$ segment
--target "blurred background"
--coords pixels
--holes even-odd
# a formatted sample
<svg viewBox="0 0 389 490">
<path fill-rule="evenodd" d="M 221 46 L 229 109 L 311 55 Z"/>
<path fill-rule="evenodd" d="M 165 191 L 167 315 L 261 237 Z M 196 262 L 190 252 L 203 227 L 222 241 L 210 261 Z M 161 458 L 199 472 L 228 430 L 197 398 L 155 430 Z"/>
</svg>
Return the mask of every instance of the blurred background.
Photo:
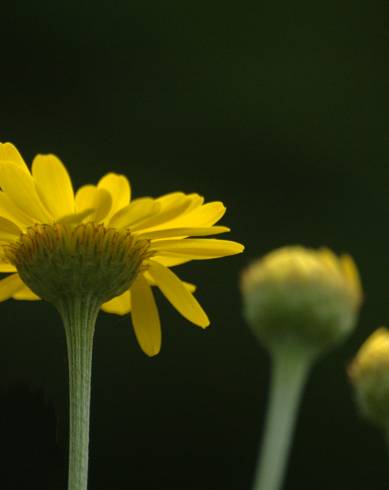
<svg viewBox="0 0 389 490">
<path fill-rule="evenodd" d="M 1 102 L 0 141 L 13 141 L 29 163 L 36 153 L 54 152 L 66 163 L 76 186 L 95 182 L 108 170 L 128 175 L 135 196 L 155 196 L 175 190 L 201 193 L 209 200 L 223 200 L 229 210 L 222 222 L 233 228 L 230 237 L 246 244 L 245 255 L 181 267 L 181 276 L 199 285 L 197 295 L 213 322 L 205 332 L 184 321 L 162 298 L 158 297 L 163 327 L 162 354 L 150 360 L 137 347 L 129 318 L 101 314 L 97 327 L 94 352 L 90 484 L 90 490 L 216 490 L 249 490 L 266 406 L 269 368 L 267 355 L 255 341 L 242 318 L 238 283 L 241 269 L 254 258 L 284 244 L 326 245 L 338 252 L 351 252 L 360 268 L 366 297 L 356 333 L 342 346 L 319 361 L 310 376 L 300 414 L 285 486 L 286 490 L 386 489 L 389 485 L 387 454 L 381 435 L 357 417 L 345 369 L 362 341 L 380 324 L 389 324 L 389 228 L 389 103 L 388 90 L 389 6 L 387 2 L 338 1 L 314 2 L 186 2 L 174 1 L 58 2 L 40 0 L 15 2 L 1 8 Z M 65 490 L 67 429 L 67 368 L 64 334 L 57 312 L 48 304 L 10 301 L 1 305 L 0 378 L 0 410 L 2 463 L 0 488 L 7 490 Z"/>
</svg>

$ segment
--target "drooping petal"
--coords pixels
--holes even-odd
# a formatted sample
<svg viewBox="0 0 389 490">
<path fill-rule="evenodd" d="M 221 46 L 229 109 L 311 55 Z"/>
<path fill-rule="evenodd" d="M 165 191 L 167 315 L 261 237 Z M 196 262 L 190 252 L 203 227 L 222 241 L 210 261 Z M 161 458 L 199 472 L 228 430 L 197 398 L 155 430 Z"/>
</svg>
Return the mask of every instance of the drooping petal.
<svg viewBox="0 0 389 490">
<path fill-rule="evenodd" d="M 15 273 L 15 274 L 10 275 L 0 281 L 0 302 L 4 301 L 12 297 L 15 293 L 23 288 L 24 284 L 19 275 Z"/>
<path fill-rule="evenodd" d="M 152 231 L 138 232 L 135 234 L 141 238 L 145 239 L 154 240 L 163 239 L 173 237 L 200 236 L 204 236 L 215 235 L 231 231 L 229 228 L 222 226 L 215 226 L 213 227 L 208 227 L 196 228 L 192 227 L 184 228 L 169 228 L 158 230 Z"/>
<path fill-rule="evenodd" d="M 125 291 L 124 293 L 103 304 L 100 308 L 107 313 L 111 313 L 120 315 L 124 315 L 129 313 L 131 309 L 131 302 L 130 291 Z"/>
<path fill-rule="evenodd" d="M 80 212 L 91 209 L 95 209 L 95 212 L 88 216 L 88 220 L 98 222 L 104 219 L 108 214 L 112 205 L 112 199 L 110 194 L 107 190 L 91 185 L 86 185 L 77 190 L 75 199 L 77 212 Z"/>
<path fill-rule="evenodd" d="M 196 299 L 185 286 L 179 278 L 169 269 L 156 262 L 150 260 L 148 271 L 155 281 L 159 288 L 173 306 L 178 311 L 186 318 L 193 323 L 204 328 L 209 325 L 209 320 L 206 314 Z"/>
<path fill-rule="evenodd" d="M 45 223 L 51 222 L 52 218 L 41 201 L 36 190 L 34 181 L 31 175 L 23 170 L 20 166 L 13 163 L 8 163 L 0 162 L 0 186 L 14 204 L 26 214 L 35 220 Z"/>
<path fill-rule="evenodd" d="M 33 292 L 33 291 L 26 286 L 25 285 L 13 295 L 12 298 L 17 300 L 34 301 L 41 300 L 41 298 L 34 293 Z"/>
<path fill-rule="evenodd" d="M 152 277 L 148 271 L 145 271 L 143 274 L 149 284 L 153 286 L 157 286 L 157 284 L 153 277 Z M 184 281 L 181 280 L 182 284 L 192 293 L 196 291 L 197 287 L 194 284 Z"/>
<path fill-rule="evenodd" d="M 182 283 L 185 287 L 190 293 L 194 293 L 197 289 L 197 286 L 195 284 L 187 282 L 188 281 L 181 281 Z"/>
<path fill-rule="evenodd" d="M 8 142 L 0 144 L 0 162 L 10 162 L 14 163 L 18 165 L 25 171 L 29 173 L 28 168 L 21 155 L 14 145 Z"/>
<path fill-rule="evenodd" d="M 185 239 L 181 240 L 163 240 L 151 243 L 150 250 L 158 252 L 158 255 L 168 255 L 170 251 L 176 256 L 180 255 L 186 258 L 196 260 L 217 258 L 241 253 L 244 249 L 243 245 L 233 241 L 214 239 Z"/>
<path fill-rule="evenodd" d="M 55 155 L 50 154 L 48 155 L 37 155 L 33 161 L 32 166 L 32 175 L 34 179 L 38 193 L 41 199 L 54 218 L 58 219 L 68 214 L 74 213 L 75 208 L 74 199 L 74 193 L 72 183 L 69 175 L 65 167 L 62 163 Z"/>
<path fill-rule="evenodd" d="M 15 241 L 19 239 L 21 232 L 21 231 L 17 225 L 11 221 L 1 216 L 0 217 L 0 241 Z"/>
<path fill-rule="evenodd" d="M 109 173 L 102 177 L 98 183 L 98 187 L 106 190 L 110 193 L 112 200 L 112 206 L 108 217 L 113 215 L 115 213 L 120 209 L 126 206 L 130 203 L 131 195 L 131 191 L 130 184 L 128 180 L 125 176 L 113 173 Z"/>
<path fill-rule="evenodd" d="M 142 274 L 140 273 L 131 288 L 131 292 L 132 308 L 131 313 L 134 330 L 138 341 L 142 349 L 147 355 L 152 356 L 156 355 L 160 351 L 161 343 L 161 331 L 159 314 L 151 288 Z"/>
</svg>

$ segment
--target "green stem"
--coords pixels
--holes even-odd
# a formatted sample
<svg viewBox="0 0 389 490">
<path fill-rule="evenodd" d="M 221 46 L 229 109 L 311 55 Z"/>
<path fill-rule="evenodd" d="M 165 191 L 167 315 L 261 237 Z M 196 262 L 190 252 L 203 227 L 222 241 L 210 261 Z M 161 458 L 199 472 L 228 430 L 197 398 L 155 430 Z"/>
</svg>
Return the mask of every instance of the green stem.
<svg viewBox="0 0 389 490">
<path fill-rule="evenodd" d="M 272 372 L 269 404 L 265 424 L 265 431 L 260 456 L 257 467 L 253 490 L 279 490 L 282 484 L 294 427 L 300 399 L 312 359 L 312 355 L 299 349 L 295 349 L 290 345 L 286 345 L 272 353 Z"/>
<path fill-rule="evenodd" d="M 56 305 L 64 324 L 66 336 L 68 355 L 69 381 L 69 409 L 70 421 L 68 490 L 87 490 L 88 472 L 89 430 L 92 356 L 95 324 L 100 304 L 93 298 L 85 297 L 83 298 L 72 298 Z"/>
</svg>

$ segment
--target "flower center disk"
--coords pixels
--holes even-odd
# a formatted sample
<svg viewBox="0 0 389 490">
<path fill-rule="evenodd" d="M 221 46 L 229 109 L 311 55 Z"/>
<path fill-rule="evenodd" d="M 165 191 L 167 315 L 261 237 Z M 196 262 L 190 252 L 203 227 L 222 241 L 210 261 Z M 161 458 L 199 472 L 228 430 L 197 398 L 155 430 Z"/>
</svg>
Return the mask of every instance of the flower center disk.
<svg viewBox="0 0 389 490">
<path fill-rule="evenodd" d="M 103 225 L 91 222 L 74 226 L 67 224 L 37 224 L 28 228 L 20 237 L 18 242 L 7 244 L 4 248 L 5 258 L 16 267 L 21 278 L 33 292 L 42 298 L 55 304 L 65 299 L 93 296 L 102 303 L 125 292 L 144 268 L 143 261 L 151 256 L 148 240 L 138 240 L 132 236 L 130 231 L 107 228 Z"/>
</svg>

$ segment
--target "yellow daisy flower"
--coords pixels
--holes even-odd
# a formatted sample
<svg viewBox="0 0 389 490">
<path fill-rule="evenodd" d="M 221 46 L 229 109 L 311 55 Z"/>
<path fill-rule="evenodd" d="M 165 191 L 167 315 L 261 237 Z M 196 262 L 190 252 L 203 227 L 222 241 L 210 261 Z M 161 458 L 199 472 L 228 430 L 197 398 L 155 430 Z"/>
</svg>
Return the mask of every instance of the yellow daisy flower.
<svg viewBox="0 0 389 490">
<path fill-rule="evenodd" d="M 0 302 L 12 298 L 18 300 L 37 300 L 42 299 L 21 278 L 16 263 L 10 250 L 17 251 L 19 245 L 30 239 L 30 247 L 35 246 L 32 237 L 41 234 L 47 224 L 59 237 L 65 228 L 81 234 L 90 226 L 94 229 L 115 230 L 131 235 L 131 240 L 144 244 L 148 252 L 142 255 L 142 263 L 130 288 L 101 305 L 104 311 L 121 315 L 131 313 L 132 322 L 138 342 L 145 353 L 151 356 L 160 352 L 161 331 L 158 311 L 151 288 L 156 286 L 181 315 L 196 325 L 204 328 L 209 325 L 208 317 L 192 293 L 196 287 L 181 280 L 170 268 L 189 261 L 211 259 L 236 254 L 243 251 L 243 246 L 236 242 L 211 238 L 202 238 L 230 231 L 226 226 L 215 226 L 225 213 L 225 206 L 220 202 L 204 203 L 203 197 L 197 194 L 187 194 L 175 192 L 156 198 L 147 197 L 131 199 L 131 188 L 126 176 L 110 173 L 100 179 L 97 185 L 84 185 L 75 194 L 71 180 L 65 167 L 55 155 L 37 155 L 33 161 L 31 172 L 18 151 L 11 143 L 0 144 L 0 249 L 3 253 L 0 265 L 0 272 L 12 273 L 0 281 Z"/>
</svg>

